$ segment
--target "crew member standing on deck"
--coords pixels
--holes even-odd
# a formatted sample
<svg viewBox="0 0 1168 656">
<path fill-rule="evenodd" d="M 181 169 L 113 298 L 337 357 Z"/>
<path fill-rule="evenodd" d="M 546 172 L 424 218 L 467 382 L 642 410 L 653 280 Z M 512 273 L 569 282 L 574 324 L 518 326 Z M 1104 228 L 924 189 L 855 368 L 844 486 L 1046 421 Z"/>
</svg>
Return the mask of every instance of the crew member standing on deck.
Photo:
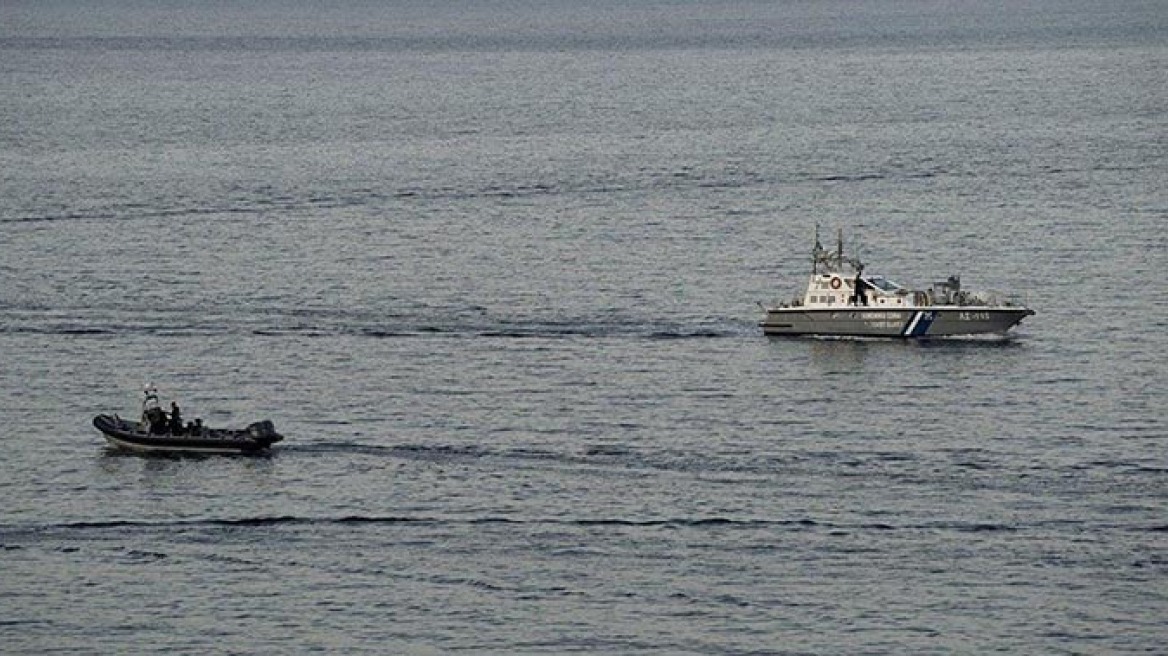
<svg viewBox="0 0 1168 656">
<path fill-rule="evenodd" d="M 171 410 L 169 422 L 169 428 L 171 433 L 175 435 L 181 435 L 184 430 L 180 409 L 176 402 L 172 401 L 171 406 Z"/>
</svg>

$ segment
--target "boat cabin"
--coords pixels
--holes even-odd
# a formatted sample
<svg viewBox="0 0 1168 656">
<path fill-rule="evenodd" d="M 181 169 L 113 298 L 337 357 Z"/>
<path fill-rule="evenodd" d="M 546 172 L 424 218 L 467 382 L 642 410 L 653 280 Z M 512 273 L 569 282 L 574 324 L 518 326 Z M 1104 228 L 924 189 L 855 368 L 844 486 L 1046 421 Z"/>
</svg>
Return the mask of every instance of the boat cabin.
<svg viewBox="0 0 1168 656">
<path fill-rule="evenodd" d="M 982 300 L 962 291 L 959 278 L 953 275 L 945 281 L 935 283 L 931 289 L 924 291 L 910 289 L 879 275 L 864 275 L 864 265 L 858 256 L 850 257 L 844 255 L 842 230 L 839 235 L 837 249 L 831 250 L 825 249 L 820 242 L 817 228 L 815 243 L 812 254 L 812 270 L 807 288 L 802 298 L 796 297 L 790 306 L 821 309 L 828 308 L 875 308 L 900 309 L 970 304 Z"/>
<path fill-rule="evenodd" d="M 910 290 L 882 276 L 865 276 L 861 274 L 843 275 L 837 272 L 820 273 L 816 272 L 811 277 L 801 304 L 806 307 L 855 307 L 900 308 L 918 307 L 930 304 L 925 293 Z"/>
</svg>

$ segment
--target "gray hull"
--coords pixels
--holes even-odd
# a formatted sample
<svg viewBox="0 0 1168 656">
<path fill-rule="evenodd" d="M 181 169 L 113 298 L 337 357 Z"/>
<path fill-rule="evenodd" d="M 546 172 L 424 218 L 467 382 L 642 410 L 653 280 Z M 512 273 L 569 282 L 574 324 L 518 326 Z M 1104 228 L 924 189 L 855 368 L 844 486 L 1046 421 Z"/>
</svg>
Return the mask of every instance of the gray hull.
<svg viewBox="0 0 1168 656">
<path fill-rule="evenodd" d="M 766 335 L 801 335 L 918 338 L 1004 333 L 1035 312 L 1026 308 L 964 306 L 902 309 L 834 308 L 810 308 L 790 307 L 769 309 L 761 325 Z"/>
</svg>

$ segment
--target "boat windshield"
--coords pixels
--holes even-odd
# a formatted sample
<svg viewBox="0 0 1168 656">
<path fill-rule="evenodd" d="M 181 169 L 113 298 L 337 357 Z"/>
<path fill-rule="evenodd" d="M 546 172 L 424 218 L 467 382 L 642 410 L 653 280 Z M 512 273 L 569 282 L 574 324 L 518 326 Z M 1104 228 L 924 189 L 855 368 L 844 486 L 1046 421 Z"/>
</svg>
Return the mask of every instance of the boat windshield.
<svg viewBox="0 0 1168 656">
<path fill-rule="evenodd" d="M 901 286 L 885 278 L 878 276 L 867 278 L 867 282 L 880 289 L 887 292 L 894 292 L 902 288 Z"/>
</svg>

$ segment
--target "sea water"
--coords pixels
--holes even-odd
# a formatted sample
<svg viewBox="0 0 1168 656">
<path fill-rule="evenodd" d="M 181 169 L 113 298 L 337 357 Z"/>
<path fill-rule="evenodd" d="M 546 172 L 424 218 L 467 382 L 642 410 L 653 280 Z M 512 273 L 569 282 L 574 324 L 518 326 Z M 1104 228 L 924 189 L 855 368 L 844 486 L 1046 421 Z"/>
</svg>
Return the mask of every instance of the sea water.
<svg viewBox="0 0 1168 656">
<path fill-rule="evenodd" d="M 1163 2 L 664 1 L 210 2 L 15 0 L 0 7 L 0 651 L 7 653 L 947 653 L 1161 653 L 1168 641 L 1168 425 L 1165 421 L 1168 10 Z M 830 247 L 839 227 L 872 271 L 918 287 L 959 274 L 965 287 L 1019 293 L 1036 312 L 1006 339 L 917 342 L 764 338 L 759 306 L 803 292 L 817 224 Z M 89 422 L 99 412 L 134 417 L 146 382 L 211 426 L 239 426 L 268 417 L 287 438 L 265 458 L 150 458 L 111 452 Z"/>
</svg>

